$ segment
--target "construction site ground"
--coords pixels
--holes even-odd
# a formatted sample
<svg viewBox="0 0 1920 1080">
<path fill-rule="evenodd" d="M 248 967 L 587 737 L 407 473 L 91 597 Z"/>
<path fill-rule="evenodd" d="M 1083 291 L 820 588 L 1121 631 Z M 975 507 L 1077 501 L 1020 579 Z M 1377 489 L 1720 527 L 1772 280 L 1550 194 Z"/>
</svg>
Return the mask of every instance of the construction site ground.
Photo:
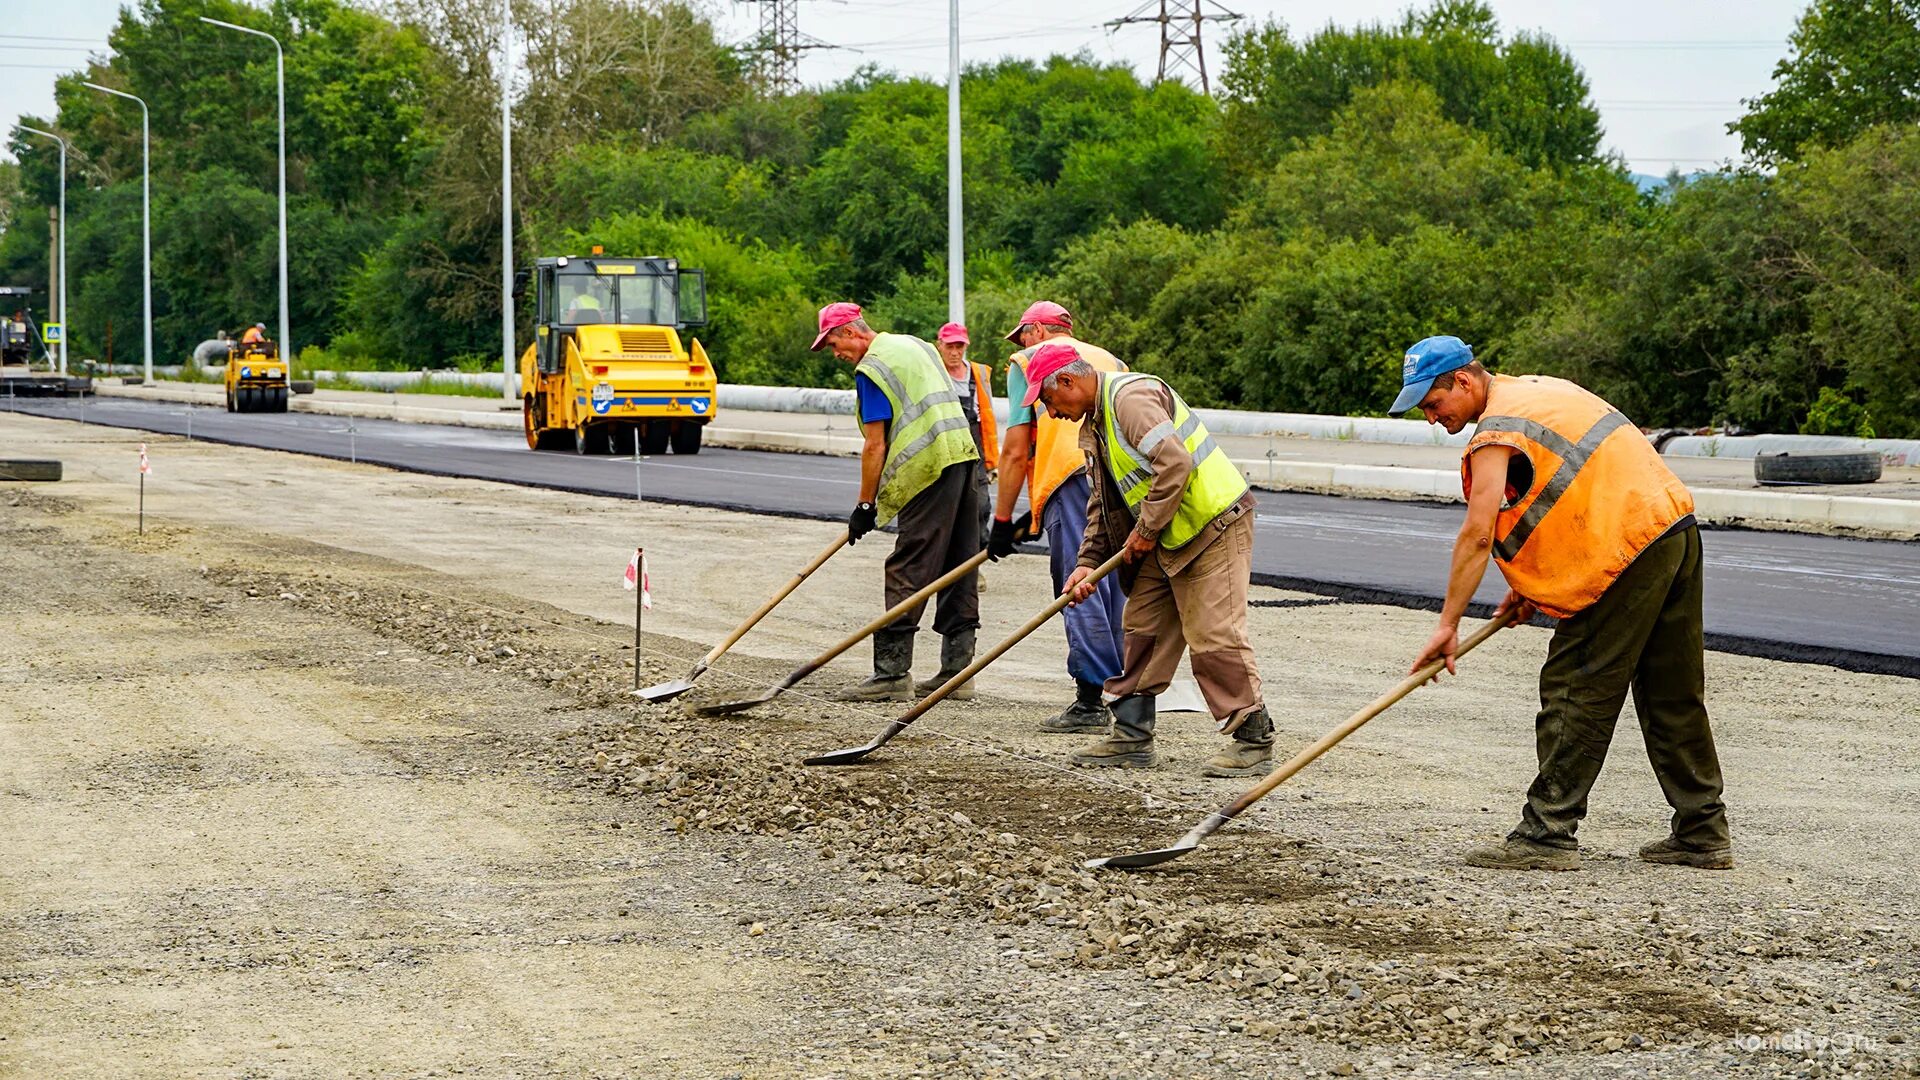
<svg viewBox="0 0 1920 1080">
<path fill-rule="evenodd" d="M 1548 632 L 1524 627 L 1499 633 L 1441 685 L 1416 692 L 1183 860 L 1139 876 L 1084 871 L 1082 859 L 1163 845 L 1251 783 L 1197 775 L 1219 737 L 1194 713 L 1163 719 L 1163 769 L 1114 775 L 1064 767 L 1075 742 L 1034 730 L 1066 697 L 1060 630 L 1047 626 L 982 675 L 975 701 L 943 705 L 863 768 L 807 770 L 801 757 L 866 740 L 891 711 L 824 701 L 824 691 L 864 673 L 864 646 L 782 699 L 745 716 L 696 720 L 683 705 L 754 692 L 878 611 L 883 535 L 838 555 L 677 704 L 643 706 L 631 697 L 633 596 L 619 582 L 632 547 L 647 546 L 657 609 L 647 613 L 642 680 L 672 679 L 833 536 L 833 524 L 571 495 L 3 415 L 0 447 L 66 461 L 60 484 L 0 484 L 0 617 L 8 631 L 0 663 L 0 1076 L 1522 1076 L 1916 1075 L 1920 844 L 1912 825 L 1920 747 L 1920 683 L 1712 653 L 1707 676 L 1740 866 L 1726 873 L 1648 866 L 1632 856 L 1667 820 L 1628 705 L 1583 830 L 1584 870 L 1554 875 L 1471 870 L 1460 853 L 1510 828 L 1533 768 L 1534 679 Z M 1397 681 L 1431 627 L 1431 614 L 1256 588 L 1251 629 L 1285 757 Z M 1022 555 L 988 568 L 982 642 L 998 641 L 1049 599 L 1044 560 Z M 144 536 L 136 532 L 134 445 L 154 444 Z"/>
</svg>

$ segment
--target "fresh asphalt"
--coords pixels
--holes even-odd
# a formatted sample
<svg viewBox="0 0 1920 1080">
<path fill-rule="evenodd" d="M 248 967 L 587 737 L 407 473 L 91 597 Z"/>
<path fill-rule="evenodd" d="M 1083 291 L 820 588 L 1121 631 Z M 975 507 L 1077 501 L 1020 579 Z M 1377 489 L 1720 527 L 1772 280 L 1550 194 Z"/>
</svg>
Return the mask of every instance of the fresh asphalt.
<svg viewBox="0 0 1920 1080">
<path fill-rule="evenodd" d="M 11 406 L 22 413 L 172 434 L 206 440 L 371 463 L 419 473 L 477 478 L 604 496 L 822 519 L 841 519 L 856 500 L 858 462 L 847 458 L 708 448 L 696 456 L 584 457 L 568 452 L 531 452 L 517 432 L 292 413 L 230 414 L 221 409 L 117 399 L 21 399 Z M 1705 616 L 1710 648 L 1779 659 L 1830 663 L 1848 669 L 1920 677 L 1920 543 L 1859 540 L 1778 532 L 1714 529 L 1706 533 L 1707 587 Z M 1261 491 L 1258 495 L 1255 581 L 1340 599 L 1438 609 L 1452 541 L 1460 521 L 1461 507 Z M 1504 590 L 1497 573 L 1489 573 L 1476 599 L 1483 605 L 1498 601 Z M 5 456 L 35 456 L 34 447 L 8 447 Z"/>
</svg>

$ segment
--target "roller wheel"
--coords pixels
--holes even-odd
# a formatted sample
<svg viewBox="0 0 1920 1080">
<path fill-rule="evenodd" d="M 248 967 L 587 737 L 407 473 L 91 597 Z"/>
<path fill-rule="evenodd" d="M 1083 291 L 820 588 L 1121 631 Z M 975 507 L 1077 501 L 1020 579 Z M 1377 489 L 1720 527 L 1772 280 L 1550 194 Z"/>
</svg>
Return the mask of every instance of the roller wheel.
<svg viewBox="0 0 1920 1080">
<path fill-rule="evenodd" d="M 604 455 L 610 451 L 609 424 L 590 425 L 583 423 L 574 429 L 574 447 L 577 454 L 584 455 Z"/>
<path fill-rule="evenodd" d="M 228 389 L 225 394 L 226 410 L 231 413 L 239 411 L 239 405 L 234 389 Z"/>
<path fill-rule="evenodd" d="M 653 421 L 646 424 L 641 430 L 641 452 L 649 456 L 666 454 L 670 437 L 668 421 Z"/>
<path fill-rule="evenodd" d="M 629 456 L 635 454 L 639 435 L 639 426 L 631 423 L 619 423 L 610 425 L 609 437 L 610 441 L 610 450 L 614 455 Z"/>
<path fill-rule="evenodd" d="M 530 450 L 537 451 L 543 449 L 543 440 L 540 428 L 540 411 L 533 396 L 529 396 L 523 399 L 523 428 L 527 444 Z"/>
<path fill-rule="evenodd" d="M 681 421 L 672 429 L 671 442 L 672 449 L 675 454 L 691 455 L 700 452 L 703 425 L 685 421 Z"/>
<path fill-rule="evenodd" d="M 272 412 L 283 413 L 288 412 L 290 391 L 286 385 L 281 385 L 271 389 Z"/>
</svg>

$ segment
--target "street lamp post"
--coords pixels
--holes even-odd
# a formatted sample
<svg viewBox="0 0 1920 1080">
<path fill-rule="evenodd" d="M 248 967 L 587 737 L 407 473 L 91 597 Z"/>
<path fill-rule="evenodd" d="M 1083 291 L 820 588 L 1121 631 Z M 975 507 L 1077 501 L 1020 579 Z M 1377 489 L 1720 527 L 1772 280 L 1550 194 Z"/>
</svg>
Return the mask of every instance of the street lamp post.
<svg viewBox="0 0 1920 1080">
<path fill-rule="evenodd" d="M 965 324 L 962 183 L 961 175 L 962 157 L 960 137 L 960 79 L 959 0 L 950 0 L 948 116 L 949 282 L 949 320 Z"/>
<path fill-rule="evenodd" d="M 267 32 L 203 16 L 202 22 L 270 40 L 276 48 L 276 67 L 278 142 L 278 340 L 283 356 L 292 348 L 290 333 L 286 167 L 286 127 L 284 81 L 284 51 L 277 37 Z"/>
<path fill-rule="evenodd" d="M 142 156 L 143 168 L 142 197 L 143 219 L 143 310 L 144 330 L 143 339 L 144 381 L 149 384 L 153 383 L 153 325 L 151 280 L 150 161 L 150 142 L 149 111 L 147 103 L 138 96 L 91 82 L 84 82 L 85 86 L 107 94 L 131 100 L 139 104 L 142 110 Z"/>
<path fill-rule="evenodd" d="M 46 137 L 56 142 L 59 147 L 60 168 L 58 205 L 59 225 L 57 242 L 59 269 L 56 288 L 61 334 L 59 345 L 59 372 L 64 377 L 68 371 L 68 340 L 71 322 L 69 313 L 66 283 L 67 273 L 66 234 L 67 218 L 65 193 L 68 143 L 64 139 L 52 132 L 21 124 L 21 130 Z"/>
<path fill-rule="evenodd" d="M 501 137 L 501 156 L 502 211 L 501 220 L 502 275 L 502 394 L 504 403 L 516 402 L 514 382 L 515 369 L 514 342 L 513 259 L 510 90 L 511 84 L 511 21 L 510 0 L 501 0 L 501 28 L 500 85 L 502 118 Z"/>
</svg>

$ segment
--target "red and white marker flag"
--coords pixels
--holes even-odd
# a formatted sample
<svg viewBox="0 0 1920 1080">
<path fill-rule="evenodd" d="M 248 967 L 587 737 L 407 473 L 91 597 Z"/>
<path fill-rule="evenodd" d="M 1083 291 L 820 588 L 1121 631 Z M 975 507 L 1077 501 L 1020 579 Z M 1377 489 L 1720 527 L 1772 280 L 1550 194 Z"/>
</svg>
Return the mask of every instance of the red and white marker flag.
<svg viewBox="0 0 1920 1080">
<path fill-rule="evenodd" d="M 653 608 L 650 590 L 650 578 L 643 551 L 637 548 L 627 565 L 623 578 L 623 587 L 630 591 L 638 587 L 641 591 L 641 606 L 645 611 Z"/>
<path fill-rule="evenodd" d="M 139 448 L 139 461 L 138 472 L 142 475 L 150 475 L 152 470 L 150 466 L 147 449 L 147 445 L 143 443 Z"/>
</svg>

